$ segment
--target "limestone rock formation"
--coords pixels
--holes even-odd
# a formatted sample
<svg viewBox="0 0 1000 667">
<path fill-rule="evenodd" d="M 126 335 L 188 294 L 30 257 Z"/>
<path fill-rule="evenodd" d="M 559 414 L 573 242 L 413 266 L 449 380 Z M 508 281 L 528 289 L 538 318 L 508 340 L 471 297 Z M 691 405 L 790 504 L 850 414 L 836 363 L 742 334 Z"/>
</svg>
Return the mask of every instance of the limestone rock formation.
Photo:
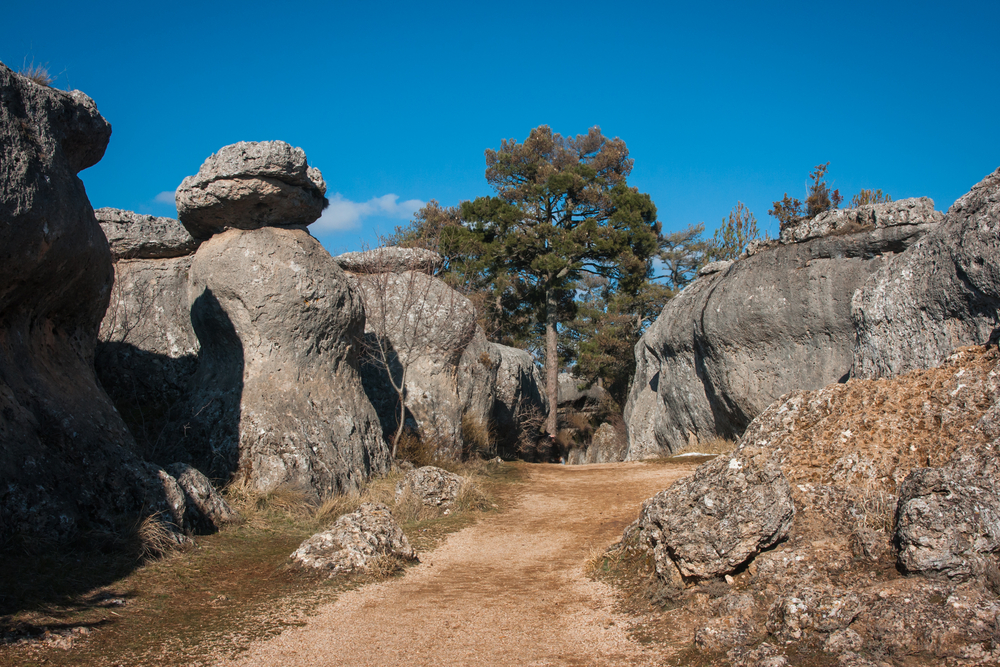
<svg viewBox="0 0 1000 667">
<path fill-rule="evenodd" d="M 407 271 L 418 271 L 429 273 L 443 266 L 443 259 L 441 255 L 433 251 L 419 248 L 405 248 L 393 246 L 387 246 L 360 252 L 347 252 L 333 258 L 343 270 L 361 274 L 384 273 L 397 273 Z"/>
<path fill-rule="evenodd" d="M 685 580 L 718 577 L 734 572 L 759 553 L 787 536 L 795 511 L 789 484 L 776 460 L 768 452 L 747 448 L 731 456 L 722 456 L 699 467 L 694 474 L 677 482 L 669 488 L 645 502 L 637 522 L 630 529 L 638 541 L 652 552 L 659 575 L 670 582 L 677 578 L 670 568 L 675 568 Z"/>
<path fill-rule="evenodd" d="M 782 228 L 780 235 L 780 244 L 795 243 L 834 234 L 845 234 L 905 225 L 921 225 L 929 223 L 938 223 L 945 217 L 939 211 L 935 211 L 933 201 L 927 197 L 905 199 L 891 202 L 864 205 L 856 208 L 828 210 L 816 216 Z"/>
<path fill-rule="evenodd" d="M 103 208 L 95 210 L 95 215 L 110 245 L 114 260 L 127 259 L 158 259 L 191 255 L 201 242 L 194 238 L 180 222 L 174 219 L 140 214 L 130 211 L 112 208 Z"/>
<path fill-rule="evenodd" d="M 920 653 L 932 664 L 994 664 L 1000 656 L 990 638 L 1000 630 L 1000 602 L 996 596 L 996 559 L 1000 544 L 1000 504 L 994 486 L 1000 467 L 1000 350 L 978 346 L 959 349 L 942 366 L 889 379 L 859 380 L 786 395 L 756 418 L 741 438 L 734 454 L 717 458 L 646 503 L 638 522 L 627 530 L 621 547 L 651 551 L 661 581 L 688 621 L 696 648 L 724 653 L 736 664 L 757 664 L 752 658 L 768 637 L 778 640 L 774 658 L 828 650 L 843 664 L 874 658 L 897 665 Z M 733 549 L 741 525 L 748 535 L 768 534 L 774 512 L 789 501 L 796 510 L 781 540 L 753 555 L 754 547 Z M 768 502 L 768 492 L 731 482 L 733 475 L 765 473 L 783 478 L 789 497 Z M 706 576 L 726 577 L 710 600 L 699 582 Z"/>
<path fill-rule="evenodd" d="M 713 266 L 670 302 L 636 346 L 637 371 L 625 412 L 629 435 L 629 461 L 671 453 L 695 440 L 738 437 L 753 419 L 783 393 L 797 389 L 816 389 L 847 378 L 853 362 L 854 326 L 851 316 L 851 295 L 893 254 L 900 253 L 938 223 L 928 200 L 906 200 L 877 208 L 826 214 L 830 219 L 798 234 L 805 241 L 771 244 L 730 264 Z"/>
<path fill-rule="evenodd" d="M 380 503 L 366 503 L 355 512 L 341 516 L 330 528 L 307 539 L 291 556 L 293 561 L 303 567 L 325 571 L 331 576 L 363 569 L 380 556 L 388 556 L 408 560 L 416 560 L 416 553 L 388 508 Z"/>
<path fill-rule="evenodd" d="M 495 447 L 495 443 L 473 442 L 477 435 L 485 436 L 493 426 L 496 407 L 497 377 L 502 360 L 501 355 L 494 344 L 488 341 L 481 327 L 477 326 L 474 336 L 463 351 L 456 370 L 458 396 L 462 409 L 462 429 L 466 447 L 481 447 L 477 454 L 493 454 L 491 447 Z"/>
<path fill-rule="evenodd" d="M 173 507 L 167 496 L 165 472 L 140 461 L 133 452 L 134 442 L 117 412 L 96 381 L 92 363 L 99 327 L 112 287 L 111 253 L 77 173 L 101 160 L 112 130 L 89 97 L 79 91 L 65 92 L 35 83 L 0 65 L 0 417 L 0 543 L 16 535 L 51 540 L 68 539 L 84 528 L 112 530 L 135 524 L 140 517 L 161 510 L 168 517 Z"/>
<path fill-rule="evenodd" d="M 205 241 L 191 261 L 189 305 L 194 330 L 200 342 L 199 363 L 186 404 L 186 416 L 178 422 L 174 436 L 191 458 L 219 478 L 236 472 L 262 491 L 282 485 L 297 487 L 317 498 L 356 488 L 370 475 L 384 472 L 390 462 L 377 417 L 364 392 L 358 372 L 358 345 L 364 321 L 362 302 L 344 274 L 315 239 L 302 229 L 267 227 L 251 230 L 232 229 Z"/>
<path fill-rule="evenodd" d="M 869 378 L 891 376 L 911 370 L 936 366 L 958 346 L 986 343 L 1000 319 L 1000 173 L 999 169 L 984 179 L 954 203 L 939 226 L 907 251 L 888 262 L 864 284 L 863 289 L 853 297 L 852 310 L 857 332 L 853 376 Z"/>
<path fill-rule="evenodd" d="M 197 175 L 184 178 L 176 193 L 178 216 L 193 237 L 203 239 L 229 228 L 254 229 L 265 226 L 307 225 L 317 220 L 328 203 L 325 197 L 326 185 L 319 170 L 308 166 L 304 151 L 281 141 L 242 142 L 224 147 L 204 161 Z"/>
<path fill-rule="evenodd" d="M 426 506 L 448 508 L 453 506 L 465 479 L 461 476 L 433 466 L 424 466 L 411 471 L 396 485 L 395 494 L 397 502 L 408 492 L 416 497 Z"/>
<path fill-rule="evenodd" d="M 474 308 L 470 301 L 438 279 L 418 271 L 406 271 L 398 273 L 355 274 L 352 279 L 364 303 L 366 347 L 365 354 L 365 384 L 382 418 L 383 428 L 391 434 L 398 422 L 398 399 L 388 377 L 392 373 L 396 384 L 403 383 L 406 388 L 408 413 L 423 438 L 436 442 L 439 455 L 457 457 L 461 454 L 461 429 L 465 406 L 459 390 L 458 370 L 466 349 L 476 337 L 477 329 Z"/>
</svg>

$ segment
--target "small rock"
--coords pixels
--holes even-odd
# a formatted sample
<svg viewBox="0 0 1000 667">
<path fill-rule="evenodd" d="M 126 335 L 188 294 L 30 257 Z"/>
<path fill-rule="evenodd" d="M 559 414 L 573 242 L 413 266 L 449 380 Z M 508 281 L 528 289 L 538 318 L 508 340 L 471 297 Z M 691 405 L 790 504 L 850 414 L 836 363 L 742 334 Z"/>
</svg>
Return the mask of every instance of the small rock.
<svg viewBox="0 0 1000 667">
<path fill-rule="evenodd" d="M 465 481 L 463 477 L 434 466 L 424 466 L 409 473 L 397 484 L 395 494 L 397 503 L 408 491 L 418 498 L 424 505 L 434 507 L 450 507 L 454 504 L 462 484 Z"/>
</svg>

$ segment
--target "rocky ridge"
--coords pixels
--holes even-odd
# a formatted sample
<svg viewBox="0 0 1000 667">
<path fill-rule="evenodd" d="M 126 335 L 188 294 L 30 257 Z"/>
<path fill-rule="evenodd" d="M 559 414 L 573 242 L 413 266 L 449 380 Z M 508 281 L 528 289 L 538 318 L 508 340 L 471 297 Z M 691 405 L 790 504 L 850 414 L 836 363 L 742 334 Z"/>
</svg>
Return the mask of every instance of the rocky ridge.
<svg viewBox="0 0 1000 667">
<path fill-rule="evenodd" d="M 756 664 L 758 644 L 770 636 L 782 643 L 768 649 L 774 656 L 823 650 L 843 660 L 896 661 L 915 654 L 927 657 L 913 664 L 989 664 L 1000 657 L 991 637 L 1000 629 L 1000 606 L 989 572 L 997 566 L 1000 502 L 993 490 L 1000 433 L 1000 350 L 975 347 L 961 349 L 940 367 L 885 380 L 854 380 L 815 391 L 794 391 L 757 416 L 733 452 L 703 465 L 693 474 L 647 502 L 638 521 L 627 530 L 622 544 L 650 551 L 663 586 L 683 609 L 678 620 L 702 650 L 725 656 L 735 664 Z M 715 578 L 726 580 L 724 593 L 712 598 L 701 593 Z"/>
<path fill-rule="evenodd" d="M 934 213 L 931 200 L 924 198 L 825 214 L 801 227 L 784 230 L 782 241 L 763 244 L 731 264 L 719 263 L 704 267 L 700 276 L 670 301 L 636 346 L 637 370 L 625 411 L 629 437 L 627 461 L 668 454 L 698 440 L 738 437 L 750 422 L 781 395 L 793 389 L 816 389 L 847 378 L 854 362 L 854 325 L 851 315 L 851 296 L 888 258 L 904 251 L 940 223 L 940 214 Z"/>
</svg>

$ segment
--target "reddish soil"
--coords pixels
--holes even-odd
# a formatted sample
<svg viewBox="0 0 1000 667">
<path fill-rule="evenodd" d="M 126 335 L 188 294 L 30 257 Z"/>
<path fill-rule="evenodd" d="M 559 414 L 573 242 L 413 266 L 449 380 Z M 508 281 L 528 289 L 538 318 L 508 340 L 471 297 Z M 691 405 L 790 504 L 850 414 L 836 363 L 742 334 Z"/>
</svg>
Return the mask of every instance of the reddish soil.
<svg viewBox="0 0 1000 667">
<path fill-rule="evenodd" d="M 221 664 L 246 666 L 393 665 L 657 665 L 658 652 L 630 637 L 630 618 L 616 611 L 616 593 L 606 585 L 587 578 L 586 561 L 620 538 L 623 528 L 637 516 L 641 502 L 694 469 L 690 467 L 628 463 L 584 466 L 533 465 L 524 467 L 525 483 L 512 487 L 517 495 L 504 513 L 483 517 L 476 524 L 454 534 L 433 551 L 421 555 L 419 564 L 407 570 L 405 576 L 347 592 L 296 627 L 270 640 L 257 642 L 235 659 Z"/>
</svg>

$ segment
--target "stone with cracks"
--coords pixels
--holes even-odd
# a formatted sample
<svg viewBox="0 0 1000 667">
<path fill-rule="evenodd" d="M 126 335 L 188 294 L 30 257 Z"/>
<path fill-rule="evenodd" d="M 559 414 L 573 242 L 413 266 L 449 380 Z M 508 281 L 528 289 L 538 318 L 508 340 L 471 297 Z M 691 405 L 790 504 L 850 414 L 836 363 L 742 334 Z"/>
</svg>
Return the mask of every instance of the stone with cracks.
<svg viewBox="0 0 1000 667">
<path fill-rule="evenodd" d="M 787 535 L 795 514 L 789 484 L 775 458 L 766 452 L 752 450 L 721 456 L 699 467 L 693 475 L 679 481 L 644 503 L 639 519 L 630 529 L 642 545 L 651 550 L 659 571 L 675 567 L 686 581 L 719 577 L 734 572 L 761 551 L 775 544 Z"/>
<path fill-rule="evenodd" d="M 176 463 L 166 467 L 166 471 L 174 478 L 184 495 L 184 512 L 182 516 L 182 526 L 186 531 L 201 534 L 215 533 L 225 525 L 240 521 L 240 516 L 214 487 L 206 476 L 193 467 L 183 463 Z"/>
<path fill-rule="evenodd" d="M 829 235 L 787 244 L 773 243 L 728 265 L 712 266 L 665 306 L 661 314 L 636 345 L 637 371 L 624 412 L 629 435 L 628 461 L 670 454 L 695 441 L 738 437 L 753 419 L 782 394 L 797 389 L 816 389 L 847 378 L 854 362 L 854 323 L 851 316 L 851 296 L 892 254 L 902 252 L 938 224 L 928 200 L 902 215 L 880 217 L 874 228 L 842 226 Z M 842 212 L 847 221 L 860 213 Z"/>
<path fill-rule="evenodd" d="M 291 556 L 292 560 L 302 567 L 325 571 L 331 576 L 363 569 L 377 557 L 387 556 L 408 560 L 416 560 L 416 554 L 388 507 L 380 503 L 365 502 L 355 512 L 341 516 L 330 528 L 307 539 Z"/>
<path fill-rule="evenodd" d="M 845 234 L 905 225 L 921 225 L 929 223 L 939 223 L 944 217 L 942 213 L 934 210 L 934 203 L 929 197 L 920 197 L 875 204 L 864 205 L 856 208 L 828 210 L 816 216 L 782 228 L 780 235 L 780 243 L 785 244 L 802 242 L 810 239 L 837 234 Z"/>
<path fill-rule="evenodd" d="M 870 277 L 853 299 L 852 312 L 857 333 L 852 376 L 866 378 L 887 377 L 940 364 L 957 346 L 987 343 L 1000 320 L 1000 173 L 999 169 L 989 175 L 953 204 L 938 227 L 901 255 L 893 258 Z"/>
<path fill-rule="evenodd" d="M 200 342 L 199 364 L 185 408 L 185 417 L 177 420 L 173 437 L 190 455 L 188 459 L 218 479 L 236 473 L 262 492 L 281 486 L 297 487 L 315 499 L 358 488 L 371 475 L 385 473 L 390 459 L 376 415 L 361 385 L 357 356 L 364 319 L 363 304 L 344 273 L 315 239 L 302 229 L 269 227 L 253 230 L 229 230 L 204 242 L 194 257 L 190 272 L 189 302 L 193 325 Z"/>
<path fill-rule="evenodd" d="M 454 505 L 465 479 L 461 476 L 433 466 L 425 466 L 411 471 L 396 485 L 395 496 L 397 503 L 408 493 L 414 495 L 426 506 L 448 508 Z"/>
<path fill-rule="evenodd" d="M 176 200 L 179 219 L 195 238 L 205 239 L 228 228 L 253 229 L 265 226 L 307 225 L 317 220 L 328 203 L 325 197 L 326 185 L 319 170 L 308 166 L 305 152 L 282 141 L 242 142 L 224 147 L 204 161 L 197 175 L 186 177 L 177 190 Z"/>
<path fill-rule="evenodd" d="M 114 260 L 125 259 L 158 259 L 183 256 L 193 254 L 201 242 L 192 236 L 179 221 L 171 218 L 140 214 L 131 211 L 112 208 L 103 208 L 95 210 L 95 215 L 110 245 Z"/>
<path fill-rule="evenodd" d="M 360 252 L 347 252 L 333 258 L 346 271 L 359 274 L 413 271 L 431 272 L 443 266 L 443 257 L 434 251 L 418 248 L 405 248 L 393 246 L 388 246 Z"/>
<path fill-rule="evenodd" d="M 31 539 L 60 540 L 71 538 L 83 528 L 115 531 L 122 523 L 135 524 L 140 517 L 159 512 L 169 517 L 173 506 L 168 499 L 162 470 L 140 461 L 134 453 L 134 440 L 95 378 L 93 360 L 99 325 L 109 300 L 113 277 L 110 251 L 77 172 L 98 163 L 107 147 L 112 129 L 90 98 L 80 91 L 65 92 L 34 83 L 0 64 L 0 490 L 0 543 L 18 535 Z"/>
</svg>

